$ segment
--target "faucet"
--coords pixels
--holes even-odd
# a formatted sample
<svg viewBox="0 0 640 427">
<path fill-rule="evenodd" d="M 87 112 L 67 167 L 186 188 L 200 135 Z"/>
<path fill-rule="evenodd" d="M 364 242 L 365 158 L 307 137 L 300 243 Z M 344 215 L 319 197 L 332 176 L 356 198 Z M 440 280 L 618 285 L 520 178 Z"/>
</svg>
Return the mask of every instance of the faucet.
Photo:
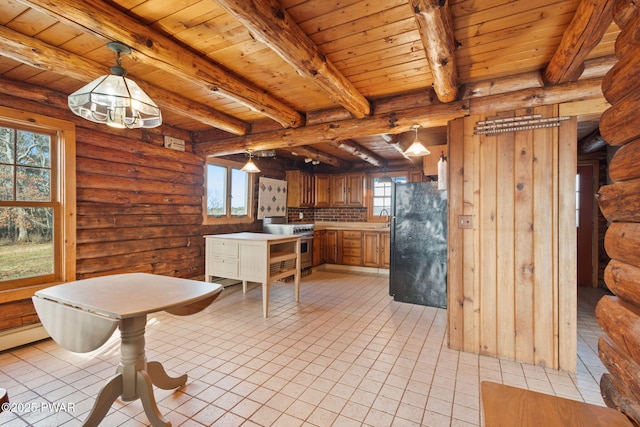
<svg viewBox="0 0 640 427">
<path fill-rule="evenodd" d="M 386 208 L 382 208 L 380 212 L 379 217 L 382 217 L 383 213 L 386 213 L 386 216 L 387 218 L 385 222 L 385 227 L 390 227 L 390 216 L 389 212 Z"/>
</svg>

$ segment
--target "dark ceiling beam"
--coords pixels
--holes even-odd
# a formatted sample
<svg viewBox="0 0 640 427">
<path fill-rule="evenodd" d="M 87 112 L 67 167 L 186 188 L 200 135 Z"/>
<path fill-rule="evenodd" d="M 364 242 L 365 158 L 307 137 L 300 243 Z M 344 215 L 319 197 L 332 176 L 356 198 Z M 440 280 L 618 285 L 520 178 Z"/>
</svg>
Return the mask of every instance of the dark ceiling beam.
<svg viewBox="0 0 640 427">
<path fill-rule="evenodd" d="M 613 20 L 613 6 L 616 0 L 582 0 L 579 5 L 570 24 L 564 33 L 561 42 L 545 70 L 543 76 L 546 85 L 553 85 L 578 80 L 584 69 L 584 61 L 591 51 L 600 41 Z"/>
<path fill-rule="evenodd" d="M 276 121 L 286 128 L 304 125 L 304 117 L 288 105 L 265 92 L 265 90 L 252 85 L 230 71 L 184 47 L 178 43 L 125 14 L 118 9 L 100 0 L 85 1 L 81 0 L 20 0 L 25 4 L 77 29 L 107 42 L 117 40 L 132 48 L 131 57 L 135 60 L 201 85 L 217 95 L 231 99 Z"/>
<path fill-rule="evenodd" d="M 419 29 L 422 42 L 433 78 L 433 86 L 440 102 L 451 102 L 458 98 L 459 82 L 455 57 L 456 43 L 454 37 L 452 19 L 448 1 L 436 0 L 409 0 Z"/>
<path fill-rule="evenodd" d="M 109 72 L 104 66 L 43 42 L 37 39 L 12 30 L 0 25 L 0 43 L 3 48 L 2 55 L 9 57 L 24 64 L 46 71 L 50 71 L 61 75 L 88 82 Z M 190 117 L 201 122 L 237 135 L 245 135 L 249 130 L 249 125 L 244 122 L 213 109 L 152 85 L 137 78 L 135 80 L 160 107 L 178 114 Z"/>
<path fill-rule="evenodd" d="M 579 145 L 581 151 L 585 153 L 591 153 L 599 150 L 607 146 L 607 143 L 601 135 L 599 129 L 597 128 L 584 138 L 578 142 L 578 147 Z"/>
<path fill-rule="evenodd" d="M 322 152 L 316 149 L 309 146 L 295 146 L 297 147 L 286 150 L 295 156 L 302 157 L 306 159 L 308 158 L 312 160 L 318 161 L 322 163 L 331 165 L 337 168 L 344 169 L 350 167 L 350 163 L 344 161 L 340 159 L 330 155 Z"/>
<path fill-rule="evenodd" d="M 383 134 L 385 135 L 381 135 L 384 141 L 386 142 L 397 151 L 404 156 L 405 159 L 410 160 L 411 160 L 411 157 L 406 154 L 405 153 L 406 147 L 403 147 L 400 143 L 400 137 L 399 135 L 395 135 Z"/>
<path fill-rule="evenodd" d="M 333 141 L 329 143 L 329 144 L 354 156 L 359 158 L 364 161 L 370 163 L 371 165 L 379 167 L 383 165 L 384 160 L 369 150 L 361 146 L 355 142 L 349 139 L 338 141 Z"/>
<path fill-rule="evenodd" d="M 215 0 L 219 5 L 243 24 L 255 38 L 269 47 L 296 70 L 299 74 L 308 78 L 324 91 L 329 97 L 337 102 L 357 118 L 362 118 L 371 114 L 371 107 L 367 99 L 362 95 L 358 91 L 348 79 L 342 75 L 317 46 L 300 28 L 280 5 L 277 0 Z"/>
</svg>

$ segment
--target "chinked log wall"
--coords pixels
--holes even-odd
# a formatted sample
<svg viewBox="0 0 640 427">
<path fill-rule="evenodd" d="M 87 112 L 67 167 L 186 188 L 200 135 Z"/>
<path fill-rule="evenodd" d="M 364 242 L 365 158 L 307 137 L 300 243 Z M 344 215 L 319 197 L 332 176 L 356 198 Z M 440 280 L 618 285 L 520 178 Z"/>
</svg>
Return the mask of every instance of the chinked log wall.
<svg viewBox="0 0 640 427">
<path fill-rule="evenodd" d="M 605 248 L 611 259 L 605 270 L 605 281 L 608 288 L 616 295 L 603 297 L 596 306 L 596 318 L 606 335 L 599 339 L 599 356 L 609 373 L 603 375 L 600 382 L 602 394 L 607 405 L 623 412 L 636 423 L 640 425 L 640 199 L 640 127 L 637 121 L 637 113 L 640 108 L 640 82 L 637 71 L 640 67 L 640 5 L 637 1 L 617 0 L 614 10 L 614 19 L 621 31 L 616 42 L 616 54 L 618 61 L 603 80 L 602 89 L 611 106 L 601 117 L 600 132 L 610 146 L 619 147 L 609 164 L 609 175 L 614 183 L 600 188 L 598 196 L 601 211 L 611 223 L 605 235 Z"/>
<path fill-rule="evenodd" d="M 204 242 L 203 235 L 239 231 L 254 231 L 255 225 L 204 226 L 202 222 L 202 205 L 204 158 L 191 153 L 190 134 L 167 126 L 151 130 L 131 130 L 111 131 L 109 127 L 92 123 L 76 117 L 63 105 L 35 102 L 22 98 L 3 95 L 0 99 L 0 105 L 70 121 L 76 123 L 77 211 L 77 279 L 127 272 L 146 272 L 188 278 L 202 278 L 204 274 Z M 30 300 L 4 303 L 0 309 L 0 330 L 34 323 L 38 320 Z M 186 152 L 175 151 L 163 147 L 163 133 L 187 140 Z M 38 87 L 33 87 L 33 99 L 38 99 Z"/>
</svg>

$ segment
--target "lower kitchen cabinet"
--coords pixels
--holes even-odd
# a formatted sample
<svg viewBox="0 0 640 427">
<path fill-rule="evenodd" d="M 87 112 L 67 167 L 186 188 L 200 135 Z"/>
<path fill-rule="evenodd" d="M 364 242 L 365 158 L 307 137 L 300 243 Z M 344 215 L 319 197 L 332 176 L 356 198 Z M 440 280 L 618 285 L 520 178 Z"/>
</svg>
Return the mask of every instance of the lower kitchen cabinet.
<svg viewBox="0 0 640 427">
<path fill-rule="evenodd" d="M 312 266 L 314 267 L 322 264 L 326 262 L 326 232 L 323 230 L 317 230 L 319 231 L 314 231 L 313 246 Z"/>
<path fill-rule="evenodd" d="M 390 232 L 367 231 L 362 233 L 362 265 L 366 267 L 389 268 L 390 262 Z"/>
<path fill-rule="evenodd" d="M 338 264 L 338 230 L 325 230 L 325 262 L 332 264 Z"/>
</svg>

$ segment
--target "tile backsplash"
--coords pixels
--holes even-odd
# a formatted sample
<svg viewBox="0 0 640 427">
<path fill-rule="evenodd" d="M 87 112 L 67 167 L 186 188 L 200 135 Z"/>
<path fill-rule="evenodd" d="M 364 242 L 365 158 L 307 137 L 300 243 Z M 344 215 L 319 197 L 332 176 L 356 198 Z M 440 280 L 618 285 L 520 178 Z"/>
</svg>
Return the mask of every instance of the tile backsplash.
<svg viewBox="0 0 640 427">
<path fill-rule="evenodd" d="M 325 222 L 367 222 L 367 208 L 361 207 L 352 207 L 322 208 L 317 209 L 309 208 L 295 208 L 289 207 L 287 210 L 288 223 L 304 223 L 320 221 Z M 303 219 L 299 218 L 299 213 L 303 213 Z"/>
</svg>

